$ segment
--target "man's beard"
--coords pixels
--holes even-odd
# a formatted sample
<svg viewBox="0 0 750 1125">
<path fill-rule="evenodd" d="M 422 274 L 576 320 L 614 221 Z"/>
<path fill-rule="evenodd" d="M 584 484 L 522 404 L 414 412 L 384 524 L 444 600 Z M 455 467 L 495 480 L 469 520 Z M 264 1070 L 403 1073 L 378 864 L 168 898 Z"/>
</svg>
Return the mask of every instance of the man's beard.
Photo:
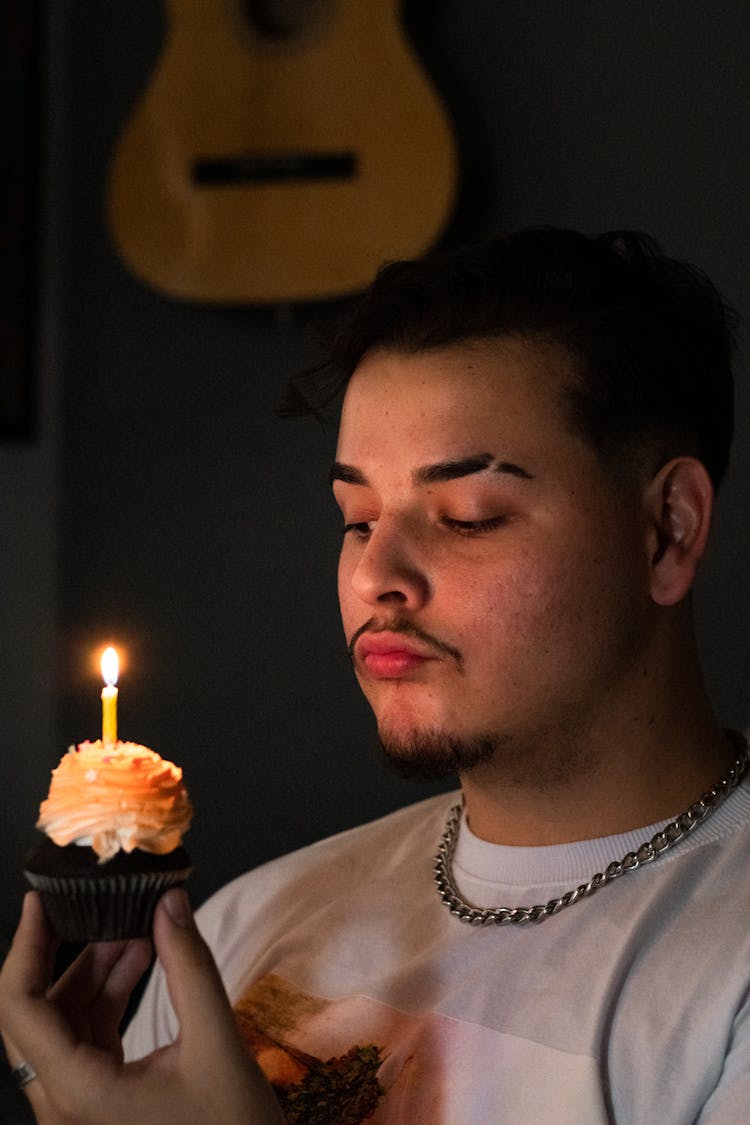
<svg viewBox="0 0 750 1125">
<path fill-rule="evenodd" d="M 385 757 L 402 777 L 435 780 L 470 771 L 493 758 L 498 747 L 498 738 L 491 735 L 479 735 L 470 739 L 463 739 L 439 730 L 413 730 L 405 737 L 396 737 L 383 730 L 378 731 L 378 740 Z"/>
<path fill-rule="evenodd" d="M 490 774 L 507 788 L 535 789 L 539 792 L 552 793 L 590 773 L 597 760 L 578 741 L 561 739 L 559 728 L 554 731 L 554 753 L 550 752 L 550 740 L 541 732 L 521 746 L 511 733 L 492 732 L 463 737 L 439 729 L 409 730 L 403 735 L 396 735 L 385 729 L 378 729 L 378 742 L 386 759 L 402 777 L 435 780 L 468 773 L 491 762 Z"/>
</svg>

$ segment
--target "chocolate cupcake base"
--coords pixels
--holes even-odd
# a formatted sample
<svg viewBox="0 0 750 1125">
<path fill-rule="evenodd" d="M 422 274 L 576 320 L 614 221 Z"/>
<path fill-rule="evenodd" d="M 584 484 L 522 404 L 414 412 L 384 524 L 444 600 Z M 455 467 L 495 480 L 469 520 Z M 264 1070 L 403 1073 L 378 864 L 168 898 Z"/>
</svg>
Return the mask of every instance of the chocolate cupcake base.
<svg viewBox="0 0 750 1125">
<path fill-rule="evenodd" d="M 45 840 L 28 859 L 24 872 L 31 886 L 40 892 L 46 915 L 60 939 L 78 942 L 117 940 L 150 935 L 154 910 L 161 895 L 170 887 L 184 883 L 192 872 L 189 857 L 182 847 L 162 856 L 136 850 L 128 854 L 121 852 L 102 865 L 91 848 L 74 845 L 59 847 Z"/>
</svg>

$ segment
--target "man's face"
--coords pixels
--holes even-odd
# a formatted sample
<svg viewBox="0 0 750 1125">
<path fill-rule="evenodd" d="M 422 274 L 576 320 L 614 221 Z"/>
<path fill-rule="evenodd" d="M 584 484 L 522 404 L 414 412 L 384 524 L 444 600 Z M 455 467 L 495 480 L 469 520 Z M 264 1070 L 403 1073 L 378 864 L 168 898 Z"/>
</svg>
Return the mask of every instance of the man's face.
<svg viewBox="0 0 750 1125">
<path fill-rule="evenodd" d="M 339 568 L 339 595 L 344 628 L 359 682 L 377 717 L 381 737 L 397 756 L 410 757 L 415 741 L 438 737 L 518 750 L 540 741 L 581 737 L 632 689 L 651 616 L 645 523 L 640 494 L 616 484 L 591 448 L 568 426 L 563 400 L 565 382 L 572 379 L 570 363 L 560 351 L 510 339 L 476 341 L 409 355 L 382 350 L 367 355 L 353 375 L 344 402 L 332 487 L 346 524 Z"/>
</svg>

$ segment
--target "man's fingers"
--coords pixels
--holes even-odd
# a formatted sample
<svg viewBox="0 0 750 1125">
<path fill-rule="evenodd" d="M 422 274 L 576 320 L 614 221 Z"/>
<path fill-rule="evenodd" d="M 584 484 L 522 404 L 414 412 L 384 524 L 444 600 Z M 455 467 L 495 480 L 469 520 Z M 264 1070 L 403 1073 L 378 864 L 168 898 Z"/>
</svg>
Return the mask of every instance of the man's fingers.
<svg viewBox="0 0 750 1125">
<path fill-rule="evenodd" d="M 84 1014 L 91 1006 L 114 1002 L 123 1004 L 123 1010 L 131 991 L 149 964 L 151 953 L 151 946 L 148 939 L 135 939 L 115 942 L 93 943 L 87 946 L 48 992 L 48 997 L 61 1007 Z"/>
<path fill-rule="evenodd" d="M 39 1122 L 91 1122 L 105 1120 L 99 1114 L 103 1104 L 101 1089 L 113 1089 L 112 1080 L 118 1073 L 119 1062 L 116 1053 L 93 1049 L 81 1042 L 76 1027 L 64 1010 L 49 994 L 49 965 L 57 943 L 46 922 L 39 896 L 32 892 L 26 896 L 19 926 L 0 976 L 0 1025 L 12 1067 L 27 1062 L 38 1075 L 23 1089 Z M 122 962 L 121 974 L 134 973 L 134 965 L 127 969 L 127 948 L 121 948 L 88 955 L 86 962 L 99 970 L 99 995 L 107 996 L 108 981 Z M 79 976 L 81 991 L 88 992 L 83 977 Z M 137 958 L 142 965 L 143 952 L 136 947 Z M 114 991 L 122 990 L 118 983 Z M 102 970 L 108 963 L 109 971 Z"/>
<path fill-rule="evenodd" d="M 217 1036 L 234 1044 L 236 1033 L 234 1021 L 228 999 L 212 956 L 196 926 L 183 888 L 173 888 L 164 894 L 157 907 L 154 922 L 154 938 L 157 952 L 165 973 L 170 996 L 180 1027 L 180 1040 L 189 1051 L 193 1041 L 205 1055 L 207 1049 L 206 1036 Z"/>
<path fill-rule="evenodd" d="M 50 989 L 48 996 L 61 1006 L 72 1005 L 80 1010 L 87 1008 L 89 1004 L 95 1000 L 127 945 L 126 941 L 95 943 L 87 945 Z"/>
<path fill-rule="evenodd" d="M 50 968 L 59 943 L 48 925 L 38 893 L 30 890 L 24 897 L 20 922 L 4 964 L 2 976 L 4 988 L 20 989 L 28 995 L 40 995 L 45 993 L 49 984 Z"/>
<path fill-rule="evenodd" d="M 50 1060 L 59 1061 L 68 1056 L 72 1043 L 72 1036 L 64 1021 L 46 998 L 50 961 L 57 943 L 46 921 L 39 896 L 34 892 L 28 892 L 24 901 L 21 920 L 0 976 L 0 1026 L 15 1066 L 22 1060 L 39 1069 Z"/>
<path fill-rule="evenodd" d="M 283 1125 L 284 1118 L 271 1088 L 256 1062 L 248 1056 L 242 1045 L 228 998 L 212 955 L 195 925 L 184 890 L 175 888 L 165 894 L 158 905 L 154 922 L 154 936 L 157 952 L 163 966 L 171 999 L 180 1026 L 179 1039 L 162 1057 L 167 1058 L 170 1050 L 176 1052 L 178 1074 L 199 1093 L 199 1104 L 212 1104 L 218 1112 L 211 1120 L 260 1122 Z"/>
<path fill-rule="evenodd" d="M 150 964 L 152 956 L 152 947 L 149 939 L 130 939 L 126 944 L 120 956 L 113 965 L 100 991 L 99 999 L 119 1021 L 124 1013 L 128 1001 L 133 990 Z"/>
<path fill-rule="evenodd" d="M 119 1030 L 131 993 L 150 964 L 152 948 L 149 940 L 135 939 L 127 942 L 120 956 L 112 967 L 90 1011 L 90 1025 L 92 1041 L 95 1045 L 110 1052 L 117 1059 L 122 1059 L 122 1049 Z"/>
<path fill-rule="evenodd" d="M 277 1100 L 256 1064 L 245 1055 L 216 966 L 194 923 L 184 891 L 172 889 L 157 907 L 154 928 L 155 940 L 180 1025 L 180 1040 L 161 1052 L 124 1067 L 117 1052 L 81 1040 L 58 998 L 47 992 L 47 963 L 51 939 L 37 899 L 28 900 L 14 946 L 0 977 L 0 1017 L 15 1063 L 26 1060 L 39 1074 L 25 1090 L 39 1122 L 89 1124 L 106 1121 L 152 1123 L 209 1121 L 283 1123 Z M 93 1034 L 110 1035 L 116 1007 L 144 966 L 149 946 L 134 941 L 123 948 L 90 952 L 85 962 L 100 985 L 95 997 L 80 968 L 68 978 L 67 989 L 77 980 L 88 999 Z M 105 1025 L 101 1034 L 96 1032 L 94 1018 L 101 1014 Z"/>
</svg>

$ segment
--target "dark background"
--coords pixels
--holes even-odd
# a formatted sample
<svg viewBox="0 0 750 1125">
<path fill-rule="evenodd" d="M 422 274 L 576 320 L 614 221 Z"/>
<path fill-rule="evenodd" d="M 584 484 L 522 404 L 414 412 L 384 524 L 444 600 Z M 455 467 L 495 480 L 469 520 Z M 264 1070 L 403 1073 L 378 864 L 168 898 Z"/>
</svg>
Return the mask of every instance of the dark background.
<svg viewBox="0 0 750 1125">
<path fill-rule="evenodd" d="M 0 783 L 4 797 L 1 939 L 13 929 L 22 885 L 18 872 L 52 768 L 68 743 L 98 736 L 100 679 L 91 657 L 112 640 L 128 658 L 120 686 L 120 733 L 182 764 L 198 812 L 187 842 L 195 862 L 194 900 L 261 860 L 404 804 L 426 790 L 391 776 L 373 751 L 371 718 L 351 676 L 341 641 L 335 590 L 338 520 L 324 479 L 336 436 L 311 421 L 279 421 L 272 412 L 287 377 L 314 358 L 308 329 L 328 308 L 224 308 L 177 303 L 150 291 L 127 272 L 113 250 L 104 219 L 107 167 L 124 121 L 145 87 L 167 29 L 157 0 L 78 0 L 43 7 L 39 286 L 35 338 L 38 414 L 34 441 L 0 444 Z M 464 187 L 446 243 L 541 222 L 574 226 L 591 233 L 620 226 L 646 229 L 671 253 L 702 265 L 737 307 L 750 313 L 747 278 L 750 105 L 750 5 L 718 0 L 435 0 L 408 9 L 411 33 L 453 117 L 462 147 Z M 747 382 L 741 357 L 736 458 L 696 611 L 716 707 L 730 724 L 747 726 L 746 675 L 750 611 L 745 582 L 750 554 L 745 517 L 750 478 Z M 365 97 L 353 66 L 351 97 Z"/>
</svg>

